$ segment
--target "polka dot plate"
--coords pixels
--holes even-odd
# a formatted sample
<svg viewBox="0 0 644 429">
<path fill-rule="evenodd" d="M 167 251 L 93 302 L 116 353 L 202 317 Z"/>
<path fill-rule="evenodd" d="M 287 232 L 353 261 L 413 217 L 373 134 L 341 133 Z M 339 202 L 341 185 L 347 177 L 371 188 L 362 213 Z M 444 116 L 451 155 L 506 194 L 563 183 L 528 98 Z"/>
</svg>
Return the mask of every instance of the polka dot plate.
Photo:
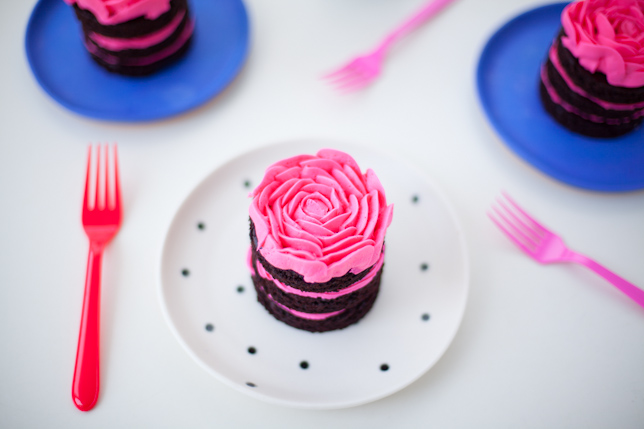
<svg viewBox="0 0 644 429">
<path fill-rule="evenodd" d="M 223 382 L 258 399 L 281 405 L 311 409 L 343 408 L 367 403 L 393 394 L 416 380 L 436 363 L 451 343 L 459 327 L 465 309 L 469 284 L 469 270 L 464 236 L 449 204 L 436 185 L 423 174 L 402 162 L 364 147 L 327 142 L 303 141 L 266 146 L 239 156 L 216 169 L 195 188 L 179 208 L 168 230 L 161 257 L 160 290 L 161 304 L 169 326 L 190 356 L 208 372 Z M 258 303 L 247 266 L 249 192 L 261 181 L 266 167 L 278 160 L 304 153 L 313 154 L 325 147 L 342 150 L 352 155 L 364 171 L 370 167 L 377 173 L 386 191 L 388 202 L 394 203 L 394 217 L 386 237 L 387 251 L 380 293 L 371 311 L 359 322 L 342 330 L 319 333 L 298 330 L 276 320 Z"/>
</svg>

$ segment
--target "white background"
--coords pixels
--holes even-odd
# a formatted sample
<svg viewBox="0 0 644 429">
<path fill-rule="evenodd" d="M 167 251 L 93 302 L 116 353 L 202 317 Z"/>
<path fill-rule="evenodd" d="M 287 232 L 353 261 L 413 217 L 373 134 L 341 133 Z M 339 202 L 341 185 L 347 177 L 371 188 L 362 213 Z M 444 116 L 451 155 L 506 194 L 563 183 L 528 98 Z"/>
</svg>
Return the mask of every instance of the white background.
<svg viewBox="0 0 644 429">
<path fill-rule="evenodd" d="M 395 48 L 381 81 L 362 93 L 341 97 L 318 79 L 320 75 L 374 44 L 386 31 L 425 3 L 419 0 L 246 0 L 252 24 L 251 54 L 242 72 L 228 89 L 201 108 L 168 120 L 139 124 L 110 123 L 84 118 L 62 108 L 37 85 L 27 65 L 23 46 L 26 24 L 35 1 L 2 0 L 0 7 L 0 325 L 0 428 L 174 427 L 349 428 L 644 428 L 644 311 L 598 276 L 582 268 L 562 265 L 543 267 L 523 255 L 497 231 L 484 214 L 501 190 L 506 190 L 577 249 L 591 256 L 639 286 L 644 287 L 644 192 L 605 194 L 575 189 L 545 176 L 514 155 L 493 132 L 479 106 L 474 85 L 475 66 L 485 41 L 505 20 L 542 2 L 526 0 L 460 0 Z M 430 371 L 406 389 L 380 401 L 355 408 L 330 411 L 297 410 L 259 402 L 219 382 L 195 364 L 173 336 L 160 310 L 157 282 L 161 247 L 168 224 L 181 202 L 203 177 L 230 158 L 264 144 L 303 138 L 342 140 L 394 151 L 434 178 L 452 201 L 467 236 L 471 266 L 471 284 L 468 304 L 460 331 L 444 356 Z M 104 262 L 102 319 L 102 389 L 97 407 L 85 414 L 74 408 L 70 394 L 85 271 L 87 242 L 79 221 L 87 146 L 91 142 L 118 142 L 125 215 L 123 227 L 108 249 Z"/>
</svg>

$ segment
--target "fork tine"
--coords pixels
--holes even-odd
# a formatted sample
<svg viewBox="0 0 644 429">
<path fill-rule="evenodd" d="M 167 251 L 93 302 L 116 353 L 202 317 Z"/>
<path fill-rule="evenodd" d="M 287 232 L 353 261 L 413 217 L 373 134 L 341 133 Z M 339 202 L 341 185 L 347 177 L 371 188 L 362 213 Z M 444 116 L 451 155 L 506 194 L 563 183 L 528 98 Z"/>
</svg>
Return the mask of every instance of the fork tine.
<svg viewBox="0 0 644 429">
<path fill-rule="evenodd" d="M 370 83 L 373 79 L 373 76 L 369 74 L 366 74 L 360 71 L 348 73 L 346 75 L 333 81 L 332 84 L 338 90 L 343 92 L 348 90 L 349 91 L 358 89 L 363 87 Z"/>
<path fill-rule="evenodd" d="M 83 211 L 89 210 L 90 196 L 89 198 L 90 177 L 91 157 L 92 153 L 92 149 L 91 144 L 88 148 L 88 152 L 86 172 L 85 188 L 84 193 Z"/>
<path fill-rule="evenodd" d="M 510 195 L 505 192 L 502 192 L 503 195 L 513 207 L 525 217 L 542 235 L 547 233 L 550 231 L 538 222 L 530 215 L 516 203 Z"/>
<path fill-rule="evenodd" d="M 503 220 L 505 224 L 509 227 L 508 231 L 516 238 L 521 240 L 526 246 L 529 245 L 533 249 L 538 243 L 531 237 L 526 234 L 517 224 L 517 223 L 521 224 L 521 220 L 517 219 L 515 215 L 510 212 L 505 214 L 504 211 L 497 208 L 498 207 L 493 207 L 495 214 Z M 507 211 L 507 208 L 504 207 L 504 210 Z"/>
<path fill-rule="evenodd" d="M 542 235 L 539 230 L 535 231 L 535 227 L 527 224 L 517 213 L 509 208 L 503 200 L 497 198 L 497 203 L 502 207 L 504 211 L 508 216 L 512 218 L 514 224 L 520 226 L 521 229 L 517 231 L 523 234 L 526 239 L 529 239 L 536 244 L 542 239 Z M 530 237 L 527 236 L 529 233 Z"/>
<path fill-rule="evenodd" d="M 365 78 L 359 76 L 354 76 L 349 79 L 347 79 L 341 82 L 334 84 L 335 89 L 341 92 L 349 92 L 360 87 L 360 85 L 364 85 Z"/>
<path fill-rule="evenodd" d="M 515 237 L 501 222 L 495 218 L 493 214 L 487 211 L 488 216 L 503 233 L 513 242 L 521 249 L 526 253 L 531 254 L 533 253 L 533 250 L 531 249 L 522 242 Z"/>
<path fill-rule="evenodd" d="M 335 78 L 340 77 L 345 74 L 347 73 L 356 66 L 357 60 L 355 59 L 345 64 L 341 67 L 322 76 L 323 79 L 329 79 L 333 80 Z"/>
<path fill-rule="evenodd" d="M 353 68 L 348 68 L 341 73 L 337 73 L 336 75 L 332 77 L 327 79 L 331 85 L 335 85 L 340 84 L 344 82 L 358 78 L 360 78 L 362 75 L 359 70 L 352 67 Z"/>
<path fill-rule="evenodd" d="M 98 210 L 99 208 L 100 181 L 101 171 L 101 150 L 102 148 L 100 144 L 99 144 L 96 151 L 97 152 L 96 157 L 95 185 L 94 201 L 93 210 Z"/>
<path fill-rule="evenodd" d="M 347 71 L 351 68 L 352 64 L 348 64 L 336 70 L 323 75 L 321 79 L 329 80 L 333 80 L 344 75 Z"/>
<path fill-rule="evenodd" d="M 102 176 L 103 180 L 103 201 L 102 208 L 106 211 L 109 207 L 109 199 L 110 195 L 109 188 L 109 144 L 105 144 L 104 149 L 104 161 L 103 163 L 104 167 Z"/>
<path fill-rule="evenodd" d="M 120 183 L 119 182 L 118 165 L 117 146 L 115 143 L 113 146 L 113 162 L 114 168 L 113 172 L 114 180 L 114 200 L 113 198 L 114 204 L 113 209 L 120 213 L 121 207 Z"/>
</svg>

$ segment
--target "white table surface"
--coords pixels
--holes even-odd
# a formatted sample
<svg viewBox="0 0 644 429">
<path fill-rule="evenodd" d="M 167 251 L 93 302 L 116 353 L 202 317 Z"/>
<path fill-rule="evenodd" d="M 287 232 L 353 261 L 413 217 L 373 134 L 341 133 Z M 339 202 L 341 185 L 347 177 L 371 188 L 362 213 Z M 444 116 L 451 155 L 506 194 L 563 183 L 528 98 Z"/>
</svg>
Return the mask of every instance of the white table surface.
<svg viewBox="0 0 644 429">
<path fill-rule="evenodd" d="M 560 265 L 543 267 L 524 256 L 496 230 L 484 213 L 502 189 L 508 191 L 549 226 L 563 234 L 569 244 L 600 261 L 639 286 L 644 288 L 644 192 L 602 194 L 570 187 L 541 174 L 508 150 L 489 126 L 475 96 L 474 71 L 482 46 L 495 29 L 518 13 L 542 3 L 530 0 L 460 0 L 396 48 L 380 81 L 367 91 L 349 96 L 338 95 L 318 79 L 321 74 L 371 46 L 388 29 L 423 4 L 423 0 L 246 0 L 252 22 L 252 52 L 239 78 L 222 94 L 199 109 L 168 120 L 138 124 L 111 123 L 84 118 L 61 107 L 38 86 L 28 67 L 23 47 L 26 24 L 35 1 L 2 0 L 0 7 L 0 199 L 0 428 L 176 427 L 339 428 L 644 428 L 644 311 L 595 274 L 578 267 Z M 264 144 L 304 138 L 341 140 L 393 151 L 434 178 L 452 202 L 467 236 L 471 266 L 470 294 L 462 325 L 449 350 L 431 370 L 406 389 L 373 403 L 349 409 L 322 411 L 292 409 L 261 402 L 236 391 L 207 374 L 183 350 L 165 322 L 159 302 L 157 273 L 163 237 L 179 204 L 202 178 L 227 160 Z M 104 259 L 102 318 L 102 391 L 97 406 L 86 414 L 75 409 L 70 396 L 88 244 L 79 221 L 87 145 L 91 142 L 118 142 L 126 220 Z"/>
</svg>

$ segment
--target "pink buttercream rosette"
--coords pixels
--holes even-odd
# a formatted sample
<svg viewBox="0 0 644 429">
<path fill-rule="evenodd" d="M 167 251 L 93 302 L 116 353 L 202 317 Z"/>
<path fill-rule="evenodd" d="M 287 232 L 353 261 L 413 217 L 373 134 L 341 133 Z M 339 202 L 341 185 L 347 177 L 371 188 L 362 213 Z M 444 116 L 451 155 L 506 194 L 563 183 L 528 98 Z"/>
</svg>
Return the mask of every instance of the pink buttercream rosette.
<svg viewBox="0 0 644 429">
<path fill-rule="evenodd" d="M 307 283 L 323 283 L 350 272 L 356 274 L 361 272 L 375 264 L 381 255 L 386 229 L 391 224 L 393 205 L 387 206 L 384 189 L 374 172 L 370 169 L 363 175 L 354 159 L 346 153 L 324 148 L 315 155 L 301 155 L 275 163 L 268 168 L 262 182 L 252 193 L 253 200 L 250 207 L 250 218 L 254 224 L 259 252 L 272 265 L 283 270 L 292 270 L 302 275 Z"/>
<path fill-rule="evenodd" d="M 114 25 L 134 19 L 142 16 L 149 20 L 154 20 L 170 9 L 170 0 L 63 0 L 70 5 L 77 4 L 79 8 L 90 11 L 102 25 Z"/>
<path fill-rule="evenodd" d="M 584 0 L 568 4 L 562 14 L 562 25 L 565 32 L 562 43 L 579 61 L 582 66 L 592 73 L 599 71 L 605 74 L 609 85 L 631 88 L 644 86 L 644 0 Z"/>
</svg>

